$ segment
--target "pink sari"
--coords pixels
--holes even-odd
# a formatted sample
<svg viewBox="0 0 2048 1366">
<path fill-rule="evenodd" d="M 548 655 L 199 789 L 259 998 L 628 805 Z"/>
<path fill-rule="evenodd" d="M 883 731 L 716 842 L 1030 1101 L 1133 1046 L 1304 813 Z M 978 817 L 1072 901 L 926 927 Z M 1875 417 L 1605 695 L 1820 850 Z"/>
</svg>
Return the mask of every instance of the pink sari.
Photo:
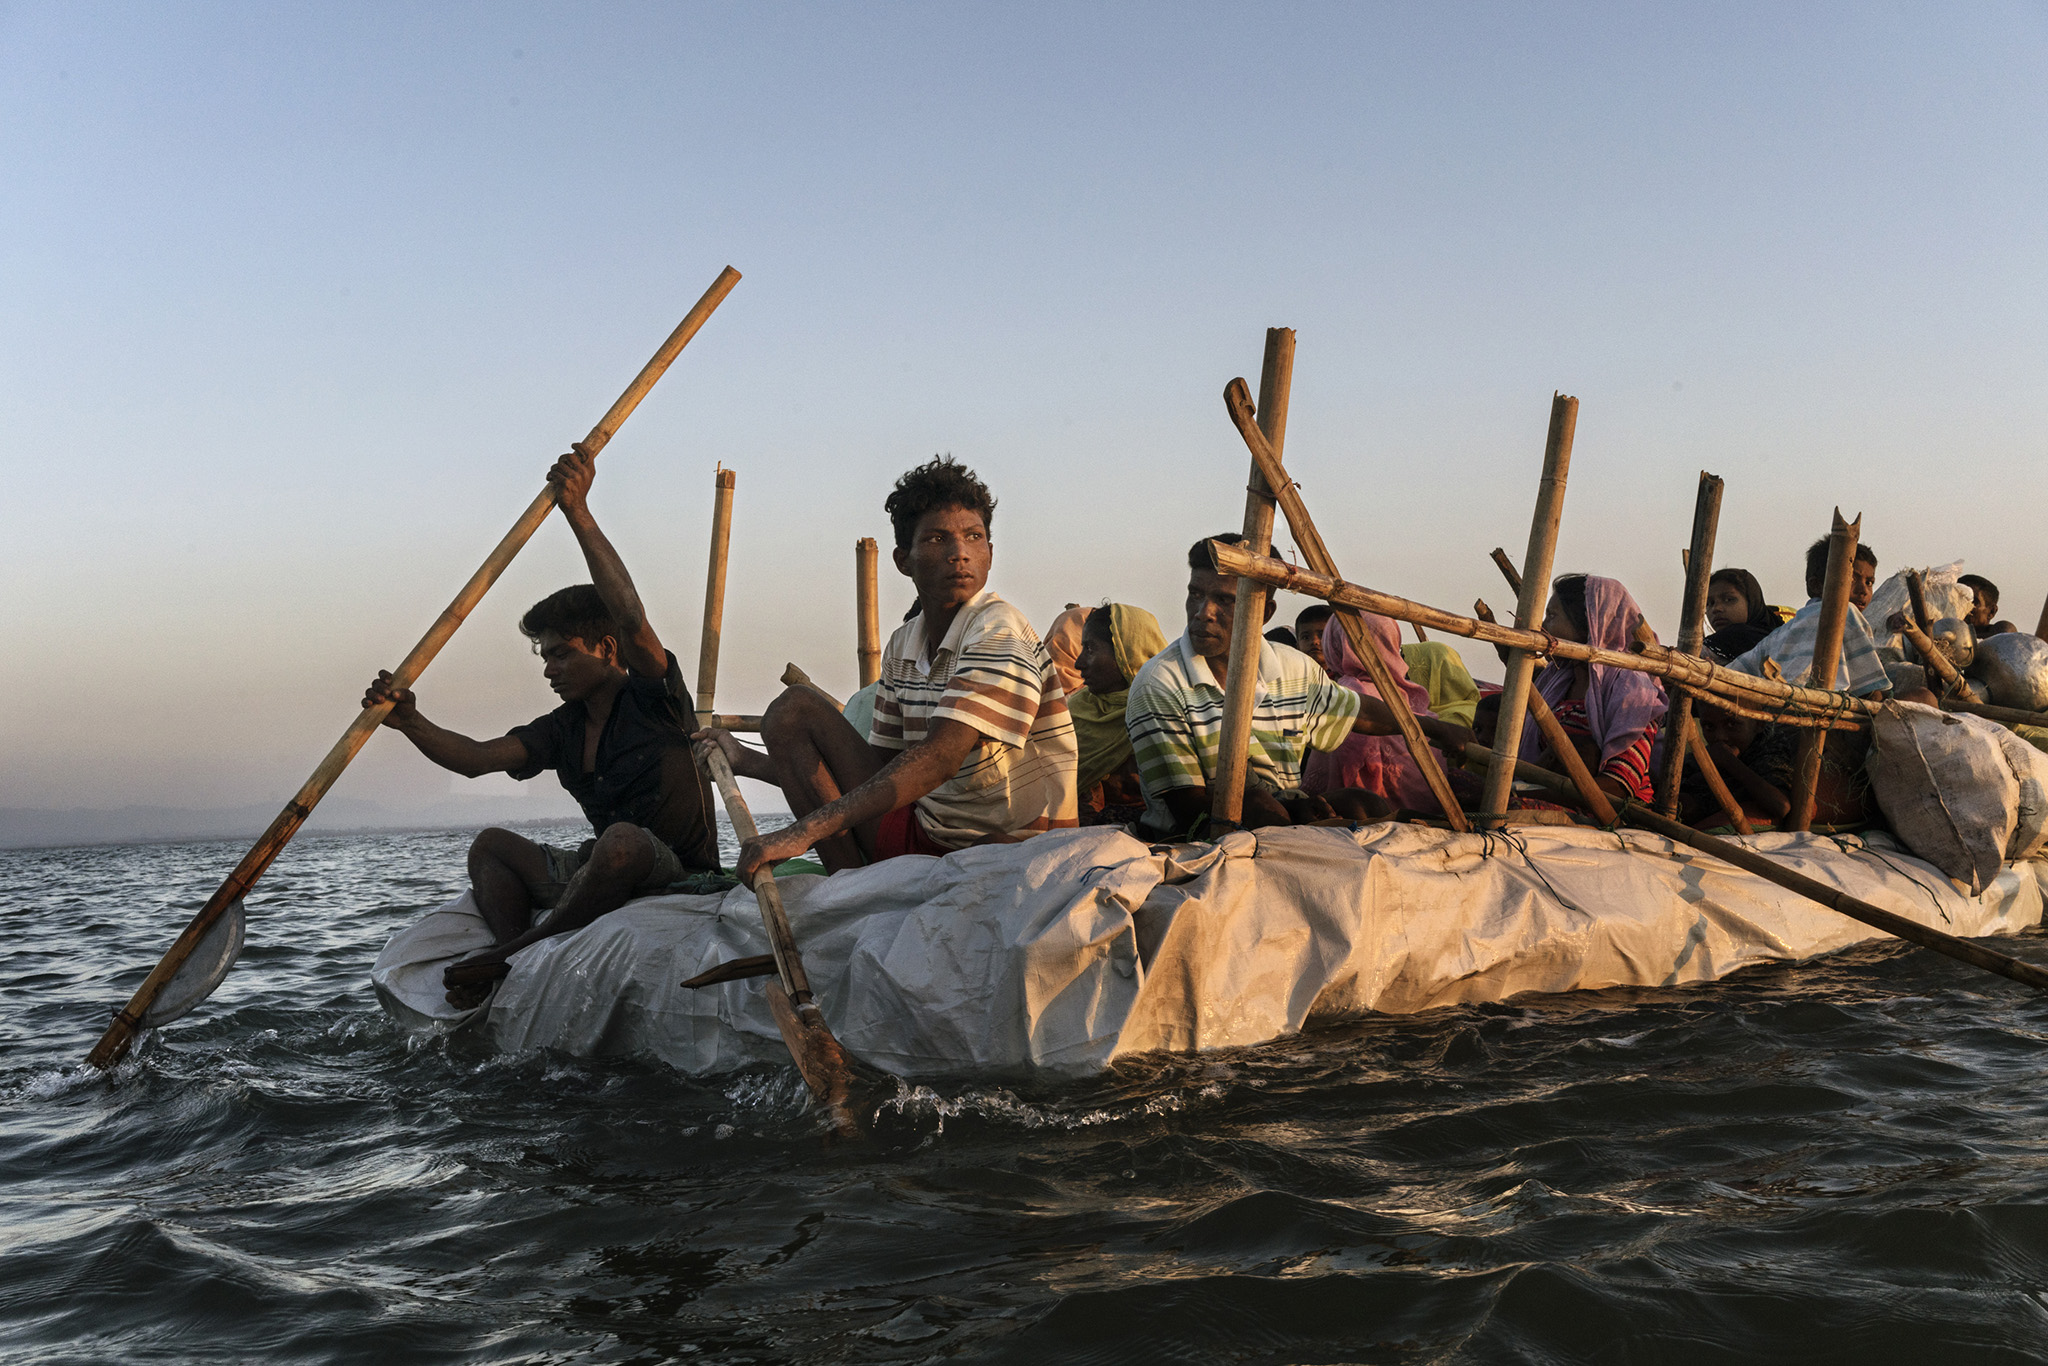
<svg viewBox="0 0 2048 1366">
<path fill-rule="evenodd" d="M 1305 763 L 1303 786 L 1308 793 L 1322 794 L 1349 786 L 1376 792 L 1405 809 L 1434 813 L 1441 809 L 1401 735 L 1371 736 L 1354 733 L 1335 751 L 1310 753 Z M 1358 615 L 1368 635 L 1412 710 L 1418 717 L 1431 715 L 1428 692 L 1408 678 L 1400 649 L 1398 628 L 1389 618 L 1362 612 Z M 1323 641 L 1329 674 L 1341 685 L 1367 698 L 1381 697 L 1344 631 L 1340 619 L 1333 615 L 1325 625 Z"/>
</svg>

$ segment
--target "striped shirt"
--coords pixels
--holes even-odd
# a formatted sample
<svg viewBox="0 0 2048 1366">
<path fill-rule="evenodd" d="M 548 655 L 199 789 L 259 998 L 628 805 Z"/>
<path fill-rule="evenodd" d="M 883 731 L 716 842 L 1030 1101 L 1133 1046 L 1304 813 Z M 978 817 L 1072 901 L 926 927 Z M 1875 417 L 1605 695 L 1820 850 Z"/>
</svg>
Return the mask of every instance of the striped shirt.
<svg viewBox="0 0 2048 1366">
<path fill-rule="evenodd" d="M 1050 829 L 1078 826 L 1076 785 L 1077 745 L 1066 702 L 1049 654 L 1021 612 L 986 589 L 960 608 L 936 649 L 930 648 L 921 614 L 895 630 L 883 655 L 868 739 L 879 748 L 901 752 L 925 740 L 934 721 L 948 718 L 968 725 L 983 736 L 955 774 L 916 802 L 918 821 L 933 842 L 947 849 L 963 848 L 989 836 L 1024 837 Z"/>
<path fill-rule="evenodd" d="M 1162 800 L 1168 791 L 1209 784 L 1216 772 L 1226 695 L 1209 666 L 1184 635 L 1144 665 L 1130 685 L 1125 716 L 1146 800 L 1144 826 L 1157 833 L 1174 832 L 1179 827 Z M 1360 708 L 1360 696 L 1332 681 L 1312 659 L 1296 649 L 1269 641 L 1261 643 L 1246 779 L 1282 791 L 1299 788 L 1307 750 L 1334 751 L 1349 737 Z"/>
<path fill-rule="evenodd" d="M 1848 607 L 1844 624 L 1841 656 L 1834 682 L 1822 684 L 1809 681 L 1818 631 L 1821 600 L 1812 598 L 1788 620 L 1748 651 L 1732 661 L 1729 668 L 1763 677 L 1765 660 L 1775 661 L 1785 683 L 1848 692 L 1858 696 L 1891 689 L 1892 684 L 1868 622 L 1854 605 Z"/>
</svg>

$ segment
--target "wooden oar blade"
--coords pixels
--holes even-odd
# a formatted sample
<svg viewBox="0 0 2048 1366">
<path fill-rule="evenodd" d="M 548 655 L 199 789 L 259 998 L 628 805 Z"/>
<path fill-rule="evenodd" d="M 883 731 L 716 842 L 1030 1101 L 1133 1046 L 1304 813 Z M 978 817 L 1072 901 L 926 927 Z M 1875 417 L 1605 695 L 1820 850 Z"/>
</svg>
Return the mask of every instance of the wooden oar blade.
<svg viewBox="0 0 2048 1366">
<path fill-rule="evenodd" d="M 767 997 L 780 1032 L 801 1076 L 820 1104 L 826 1109 L 835 1133 L 848 1138 L 860 1136 L 861 1126 L 852 1101 L 859 1075 L 857 1066 L 826 1026 L 814 1005 L 800 1012 L 777 979 L 766 984 Z"/>
<path fill-rule="evenodd" d="M 208 998 L 216 989 L 240 956 L 245 943 L 246 923 L 243 902 L 238 898 L 215 920 L 169 980 L 159 991 L 141 1018 L 142 1027 L 155 1028 L 177 1020 Z"/>
</svg>

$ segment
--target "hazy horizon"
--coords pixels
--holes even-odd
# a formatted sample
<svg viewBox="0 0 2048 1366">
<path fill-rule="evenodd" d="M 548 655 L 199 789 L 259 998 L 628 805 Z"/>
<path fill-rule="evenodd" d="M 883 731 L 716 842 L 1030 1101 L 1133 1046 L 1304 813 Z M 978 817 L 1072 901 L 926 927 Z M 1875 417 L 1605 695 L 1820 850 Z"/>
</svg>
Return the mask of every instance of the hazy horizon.
<svg viewBox="0 0 2048 1366">
<path fill-rule="evenodd" d="M 1670 638 L 1698 470 L 1727 477 L 1718 563 L 1750 566 L 1775 602 L 1799 602 L 1798 559 L 1838 504 L 1891 569 L 1963 559 L 2004 586 L 2003 614 L 2031 628 L 2048 587 L 2038 524 L 2048 401 L 2048 19 L 2040 7 L 1349 7 L 720 8 L 16 6 L 0 9 L 0 161 L 14 210 L 0 226 L 0 408 L 14 521 L 0 555 L 11 633 L 0 808 L 279 805 L 343 729 L 369 676 L 399 659 L 722 265 L 746 277 L 603 457 L 592 506 L 637 578 L 657 629 L 694 676 L 713 468 L 739 471 L 719 709 L 758 712 L 790 659 L 842 694 L 854 685 L 852 542 L 890 536 L 880 503 L 898 472 L 940 451 L 978 468 L 999 497 L 993 585 L 1043 628 L 1067 601 L 1143 604 L 1175 635 L 1188 542 L 1239 523 L 1247 459 L 1219 397 L 1233 375 L 1256 383 L 1265 328 L 1298 329 L 1287 461 L 1347 577 L 1459 611 L 1509 601 L 1486 551 L 1523 548 L 1552 391 L 1582 400 L 1558 566 L 1619 576 Z M 554 705 L 514 621 L 531 601 L 585 575 L 568 531 L 552 519 L 420 683 L 426 713 L 471 734 L 498 734 Z M 475 793 L 380 734 L 334 795 L 398 807 Z M 909 586 L 884 565 L 884 624 L 908 606 Z"/>
</svg>

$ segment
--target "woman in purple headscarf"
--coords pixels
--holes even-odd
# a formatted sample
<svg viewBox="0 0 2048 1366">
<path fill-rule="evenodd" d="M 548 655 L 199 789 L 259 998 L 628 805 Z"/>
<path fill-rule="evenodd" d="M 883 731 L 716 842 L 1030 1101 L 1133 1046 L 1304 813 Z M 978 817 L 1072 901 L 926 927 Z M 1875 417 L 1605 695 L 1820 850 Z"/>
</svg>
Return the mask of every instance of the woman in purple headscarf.
<svg viewBox="0 0 2048 1366">
<path fill-rule="evenodd" d="M 1348 789 L 1361 789 L 1384 798 L 1400 809 L 1430 813 L 1439 812 L 1439 805 L 1400 734 L 1370 735 L 1354 733 L 1335 751 L 1309 753 L 1304 769 L 1303 790 L 1325 796 Z M 1395 623 L 1383 616 L 1360 611 L 1358 619 L 1416 717 L 1433 717 L 1427 691 L 1408 678 Z M 1380 699 L 1380 693 L 1344 630 L 1340 616 L 1331 616 L 1323 629 L 1322 643 L 1327 671 L 1338 683 L 1365 697 Z"/>
<path fill-rule="evenodd" d="M 1556 658 L 1536 676 L 1535 686 L 1579 748 L 1601 788 L 1613 798 L 1652 800 L 1651 755 L 1668 704 L 1664 689 L 1652 675 Z M 1588 575 L 1568 575 L 1556 580 L 1542 629 L 1555 636 L 1619 653 L 1629 650 L 1642 613 L 1625 587 L 1616 580 Z M 1562 773 L 1563 764 L 1545 749 L 1539 729 L 1530 723 L 1523 731 L 1522 757 Z"/>
</svg>

